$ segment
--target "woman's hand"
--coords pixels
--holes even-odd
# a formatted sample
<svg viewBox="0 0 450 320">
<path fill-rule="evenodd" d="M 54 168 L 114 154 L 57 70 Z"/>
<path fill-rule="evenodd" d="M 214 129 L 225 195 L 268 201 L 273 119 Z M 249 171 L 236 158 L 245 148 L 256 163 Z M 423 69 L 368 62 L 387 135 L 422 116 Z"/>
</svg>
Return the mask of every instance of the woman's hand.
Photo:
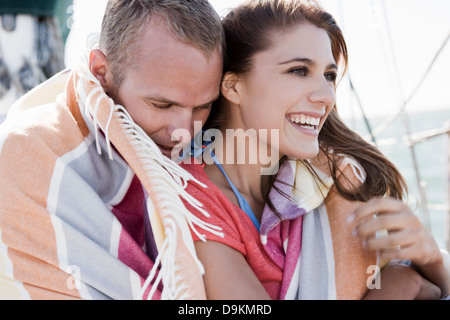
<svg viewBox="0 0 450 320">
<path fill-rule="evenodd" d="M 442 263 L 443 258 L 434 237 L 428 232 L 422 224 L 417 216 L 412 212 L 408 206 L 401 201 L 389 198 L 376 198 L 361 206 L 350 216 L 349 220 L 356 224 L 353 235 L 359 237 L 366 248 L 371 251 L 378 252 L 381 260 L 389 261 L 394 259 L 405 260 L 411 260 L 414 265 L 419 267 L 437 263 Z M 385 236 L 379 236 L 384 232 Z"/>
<path fill-rule="evenodd" d="M 401 201 L 389 198 L 375 198 L 355 210 L 353 214 L 349 217 L 348 222 L 355 225 L 353 235 L 361 240 L 364 247 L 373 252 L 377 252 L 382 261 L 401 260 L 410 260 L 423 276 L 440 287 L 444 295 L 450 293 L 450 266 L 444 261 L 444 257 L 437 244 L 434 238 L 426 229 L 422 224 L 417 216 L 412 212 L 408 206 Z"/>
</svg>

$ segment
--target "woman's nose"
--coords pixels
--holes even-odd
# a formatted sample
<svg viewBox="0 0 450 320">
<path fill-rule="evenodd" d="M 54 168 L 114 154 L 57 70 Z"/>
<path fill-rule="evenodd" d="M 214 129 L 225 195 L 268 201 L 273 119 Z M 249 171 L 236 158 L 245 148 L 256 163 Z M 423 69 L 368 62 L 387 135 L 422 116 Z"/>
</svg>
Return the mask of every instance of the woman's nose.
<svg viewBox="0 0 450 320">
<path fill-rule="evenodd" d="M 318 79 L 314 84 L 310 95 L 310 99 L 313 103 L 318 105 L 323 106 L 333 105 L 335 101 L 335 85 L 325 79 Z"/>
</svg>

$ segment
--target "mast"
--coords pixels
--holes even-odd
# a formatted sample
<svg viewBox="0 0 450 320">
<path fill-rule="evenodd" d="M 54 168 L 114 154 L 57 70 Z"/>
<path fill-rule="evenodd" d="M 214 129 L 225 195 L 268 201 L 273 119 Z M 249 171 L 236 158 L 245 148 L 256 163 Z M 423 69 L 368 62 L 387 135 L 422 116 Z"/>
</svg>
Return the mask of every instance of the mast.
<svg viewBox="0 0 450 320">
<path fill-rule="evenodd" d="M 447 212 L 446 231 L 446 242 L 447 250 L 450 251 L 450 122 L 447 122 L 448 131 L 447 134 Z"/>
</svg>

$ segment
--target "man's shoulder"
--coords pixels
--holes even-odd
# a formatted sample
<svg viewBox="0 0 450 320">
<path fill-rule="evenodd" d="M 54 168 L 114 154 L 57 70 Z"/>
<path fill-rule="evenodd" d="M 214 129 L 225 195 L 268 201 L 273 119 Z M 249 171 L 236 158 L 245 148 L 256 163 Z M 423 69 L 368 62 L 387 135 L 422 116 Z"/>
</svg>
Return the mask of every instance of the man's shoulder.
<svg viewBox="0 0 450 320">
<path fill-rule="evenodd" d="M 4 153 L 15 154 L 26 148 L 31 151 L 39 146 L 39 150 L 35 150 L 35 152 L 41 152 L 53 145 L 53 141 L 62 140 L 65 133 L 58 130 L 59 115 L 56 109 L 56 103 L 51 103 L 37 106 L 30 109 L 18 111 L 9 115 L 7 119 L 0 127 L 0 152 L 3 156 Z"/>
<path fill-rule="evenodd" d="M 35 137 L 39 136 L 39 132 L 51 127 L 50 123 L 54 122 L 58 117 L 57 104 L 63 103 L 64 97 L 65 89 L 69 73 L 65 71 L 56 75 L 35 88 L 23 96 L 10 108 L 6 119 L 0 126 L 0 140 L 20 138 L 27 136 L 31 136 Z"/>
<path fill-rule="evenodd" d="M 0 161 L 4 167 L 10 168 L 15 167 L 18 162 L 24 164 L 32 162 L 43 161 L 42 165 L 49 163 L 50 157 L 54 163 L 56 153 L 54 149 L 56 142 L 64 138 L 61 135 L 55 132 L 55 126 L 51 124 L 53 119 L 58 117 L 51 112 L 54 108 L 54 104 L 49 104 L 38 106 L 28 110 L 21 111 L 12 116 L 10 115 L 6 121 L 0 126 Z M 21 169 L 26 170 L 26 168 Z"/>
<path fill-rule="evenodd" d="M 40 153 L 48 150 L 60 156 L 66 153 L 70 149 L 77 147 L 84 139 L 83 135 L 80 131 L 77 121 L 75 120 L 65 102 L 65 90 L 66 84 L 69 74 L 66 72 L 62 72 L 33 90 L 19 100 L 11 109 L 6 120 L 0 127 L 0 151 L 3 157 L 5 152 L 16 154 L 21 152 L 20 149 L 27 148 L 38 149 L 35 151 Z M 9 149 L 5 151 L 7 145 Z"/>
</svg>

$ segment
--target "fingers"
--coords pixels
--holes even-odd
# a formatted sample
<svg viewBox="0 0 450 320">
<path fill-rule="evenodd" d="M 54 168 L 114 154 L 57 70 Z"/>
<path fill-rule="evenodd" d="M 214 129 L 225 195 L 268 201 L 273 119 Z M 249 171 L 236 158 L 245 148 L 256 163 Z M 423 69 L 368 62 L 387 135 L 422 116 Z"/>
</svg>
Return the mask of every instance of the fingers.
<svg viewBox="0 0 450 320">
<path fill-rule="evenodd" d="M 415 243 L 411 245 L 401 245 L 384 248 L 375 251 L 379 252 L 379 256 L 382 261 L 400 260 L 404 260 L 421 261 L 426 259 L 426 255 L 422 253 L 425 252 Z"/>
<path fill-rule="evenodd" d="M 353 236 L 357 236 L 368 242 L 363 244 L 374 250 L 378 250 L 384 247 L 387 248 L 400 245 L 408 245 L 419 240 L 419 237 L 424 229 L 419 219 L 415 215 L 408 211 L 402 211 L 395 213 L 383 213 L 359 223 L 353 230 Z"/>
<path fill-rule="evenodd" d="M 348 223 L 354 223 L 358 224 L 367 219 L 369 219 L 376 215 L 380 213 L 394 213 L 404 211 L 409 211 L 409 207 L 402 202 L 394 199 L 388 198 L 374 198 L 369 201 L 364 205 L 355 210 L 352 215 L 350 215 L 348 219 Z"/>
<path fill-rule="evenodd" d="M 363 244 L 364 247 L 371 251 L 381 251 L 387 249 L 391 249 L 396 251 L 400 248 L 405 248 L 412 245 L 416 242 L 415 233 L 408 230 L 401 230 L 403 231 L 392 232 L 385 236 L 378 237 L 369 235 L 370 236 L 359 236 L 365 240 Z"/>
<path fill-rule="evenodd" d="M 372 200 L 358 208 L 349 218 L 348 222 L 354 225 L 353 236 L 360 239 L 364 247 L 373 252 L 378 252 L 382 260 L 390 260 L 394 259 L 407 260 L 411 260 L 420 264 L 425 264 L 432 260 L 437 247 L 434 239 L 425 229 L 417 216 L 411 211 L 407 205 L 400 201 L 388 198 L 378 198 Z"/>
<path fill-rule="evenodd" d="M 402 202 L 394 199 L 386 198 L 378 198 L 370 201 L 366 204 L 359 207 L 350 217 L 348 221 L 356 226 L 353 230 L 353 236 L 358 237 L 363 241 L 363 245 L 374 251 L 393 247 L 410 245 L 416 241 L 415 237 L 422 229 L 422 225 L 419 219 L 410 211 L 409 207 Z M 382 233 L 388 234 L 383 237 Z"/>
<path fill-rule="evenodd" d="M 403 230 L 407 228 L 414 230 L 416 229 L 420 229 L 422 225 L 417 217 L 413 214 L 407 211 L 401 211 L 394 213 L 380 213 L 376 216 L 372 216 L 372 218 L 368 218 L 362 221 L 357 221 L 356 224 L 357 225 L 353 232 L 354 236 L 358 235 L 364 238 L 368 238 L 372 236 L 375 236 L 377 232 L 384 230 L 390 232 Z"/>
</svg>

